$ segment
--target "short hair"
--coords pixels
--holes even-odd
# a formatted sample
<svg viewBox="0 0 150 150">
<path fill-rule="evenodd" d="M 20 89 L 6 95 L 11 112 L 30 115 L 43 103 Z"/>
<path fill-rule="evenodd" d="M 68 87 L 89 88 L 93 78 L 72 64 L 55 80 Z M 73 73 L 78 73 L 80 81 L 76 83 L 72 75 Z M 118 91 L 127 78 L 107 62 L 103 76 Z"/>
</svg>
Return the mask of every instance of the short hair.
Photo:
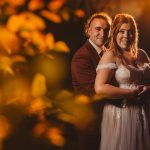
<svg viewBox="0 0 150 150">
<path fill-rule="evenodd" d="M 87 20 L 84 27 L 84 32 L 87 38 L 88 37 L 89 37 L 88 32 L 89 26 L 90 28 L 91 23 L 95 18 L 104 19 L 107 23 L 109 28 L 110 28 L 112 21 L 111 17 L 106 13 L 102 12 L 98 12 L 100 13 L 95 13 L 90 16 Z"/>
</svg>

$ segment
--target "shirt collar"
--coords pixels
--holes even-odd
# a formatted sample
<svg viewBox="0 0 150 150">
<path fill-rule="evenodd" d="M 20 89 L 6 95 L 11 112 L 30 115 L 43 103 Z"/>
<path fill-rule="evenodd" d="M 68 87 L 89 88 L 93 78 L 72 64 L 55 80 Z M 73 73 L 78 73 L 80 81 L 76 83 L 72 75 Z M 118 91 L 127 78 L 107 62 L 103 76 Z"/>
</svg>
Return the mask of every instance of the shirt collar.
<svg viewBox="0 0 150 150">
<path fill-rule="evenodd" d="M 99 54 L 104 50 L 101 49 L 89 39 L 88 40 L 90 43 L 94 48 L 97 52 Z"/>
</svg>

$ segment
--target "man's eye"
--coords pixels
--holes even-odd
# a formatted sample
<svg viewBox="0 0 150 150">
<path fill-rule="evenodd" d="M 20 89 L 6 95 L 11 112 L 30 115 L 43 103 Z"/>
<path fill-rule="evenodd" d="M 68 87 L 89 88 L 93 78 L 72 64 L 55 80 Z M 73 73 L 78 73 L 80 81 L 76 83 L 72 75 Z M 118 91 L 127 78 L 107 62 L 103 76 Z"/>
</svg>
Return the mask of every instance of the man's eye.
<svg viewBox="0 0 150 150">
<path fill-rule="evenodd" d="M 96 28 L 97 32 L 98 31 L 102 28 Z"/>
<path fill-rule="evenodd" d="M 125 32 L 121 30 L 122 31 L 118 31 L 123 34 Z"/>
</svg>

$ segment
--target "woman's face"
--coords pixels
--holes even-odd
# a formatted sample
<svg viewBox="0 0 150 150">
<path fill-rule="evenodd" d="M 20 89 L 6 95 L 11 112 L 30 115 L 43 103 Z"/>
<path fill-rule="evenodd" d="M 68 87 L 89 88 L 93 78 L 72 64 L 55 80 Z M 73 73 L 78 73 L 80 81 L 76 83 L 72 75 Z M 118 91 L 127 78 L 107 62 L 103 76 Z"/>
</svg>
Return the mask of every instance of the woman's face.
<svg viewBox="0 0 150 150">
<path fill-rule="evenodd" d="M 128 50 L 128 49 L 130 46 L 133 40 L 133 30 L 132 32 L 131 27 L 129 23 L 125 23 L 123 24 L 122 24 L 120 28 L 116 37 L 116 40 L 117 44 L 120 48 L 120 49 L 124 50 Z"/>
</svg>

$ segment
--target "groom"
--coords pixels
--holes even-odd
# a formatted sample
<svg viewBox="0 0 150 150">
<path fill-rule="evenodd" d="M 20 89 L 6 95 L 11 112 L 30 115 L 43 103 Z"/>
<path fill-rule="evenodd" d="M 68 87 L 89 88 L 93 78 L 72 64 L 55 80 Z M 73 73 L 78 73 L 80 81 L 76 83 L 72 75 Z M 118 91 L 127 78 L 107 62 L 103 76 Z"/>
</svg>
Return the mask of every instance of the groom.
<svg viewBox="0 0 150 150">
<path fill-rule="evenodd" d="M 87 37 L 87 40 L 82 47 L 77 50 L 73 57 L 71 66 L 72 82 L 72 83 L 75 93 L 80 94 L 84 94 L 91 97 L 95 94 L 94 88 L 94 84 L 96 76 L 96 68 L 100 59 L 101 58 L 103 53 L 106 49 L 104 45 L 107 42 L 109 34 L 111 22 L 111 19 L 107 14 L 103 13 L 95 13 L 88 19 L 86 24 L 85 27 L 85 33 Z M 82 134 L 82 132 L 79 136 L 79 150 L 97 150 L 99 149 L 100 139 L 100 131 L 99 133 L 100 127 L 100 110 L 102 106 L 99 105 L 101 104 L 96 103 L 92 105 L 94 110 L 97 118 L 94 123 L 93 132 L 89 134 L 87 130 L 86 133 Z"/>
</svg>

